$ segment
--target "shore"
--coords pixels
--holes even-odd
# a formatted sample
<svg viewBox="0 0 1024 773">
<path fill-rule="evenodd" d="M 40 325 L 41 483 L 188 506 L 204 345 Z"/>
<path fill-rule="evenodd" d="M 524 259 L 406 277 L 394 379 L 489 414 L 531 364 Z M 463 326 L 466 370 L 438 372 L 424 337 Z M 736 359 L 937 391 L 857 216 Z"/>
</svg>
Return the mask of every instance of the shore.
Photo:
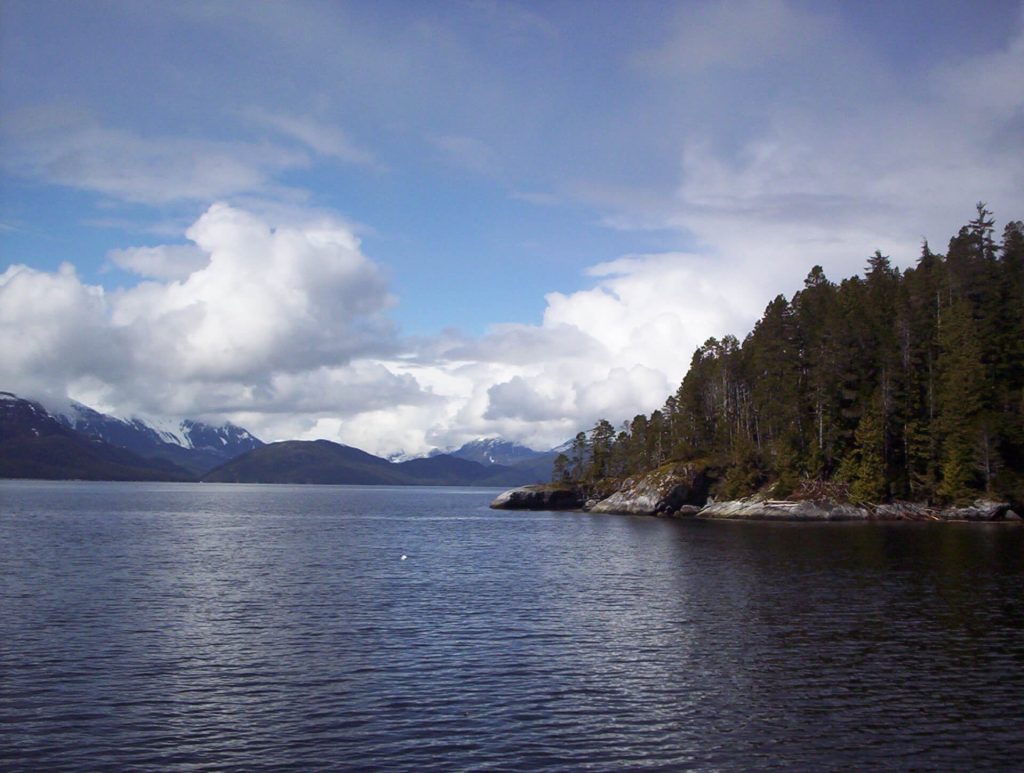
<svg viewBox="0 0 1024 773">
<path fill-rule="evenodd" d="M 935 506 L 924 503 L 898 502 L 875 504 L 856 504 L 826 500 L 785 500 L 756 496 L 737 500 L 717 501 L 701 496 L 691 476 L 667 475 L 660 471 L 656 476 L 643 476 L 625 481 L 621 488 L 606 497 L 591 497 L 585 487 L 553 484 L 519 487 L 503 492 L 490 504 L 493 509 L 595 512 L 614 514 L 645 515 L 673 518 L 684 518 L 794 522 L 905 521 L 962 522 L 1024 522 L 1010 503 L 979 499 L 969 505 Z"/>
</svg>

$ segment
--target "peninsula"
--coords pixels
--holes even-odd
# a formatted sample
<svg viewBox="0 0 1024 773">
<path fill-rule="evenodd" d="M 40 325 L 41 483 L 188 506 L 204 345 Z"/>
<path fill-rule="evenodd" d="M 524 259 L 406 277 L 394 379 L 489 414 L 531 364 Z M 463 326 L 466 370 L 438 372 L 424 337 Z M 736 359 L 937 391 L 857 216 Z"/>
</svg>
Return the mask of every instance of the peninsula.
<svg viewBox="0 0 1024 773">
<path fill-rule="evenodd" d="M 696 515 L 700 517 L 808 520 L 1001 520 L 1024 512 L 1024 223 L 1009 221 L 998 243 L 993 237 L 994 219 L 981 202 L 974 218 L 951 239 L 945 254 L 935 253 L 925 241 L 916 265 L 901 272 L 878 250 L 868 259 L 864 274 L 834 283 L 815 265 L 794 297 L 776 296 L 743 342 L 731 335 L 709 339 L 694 352 L 685 379 L 659 410 L 624 421 L 618 429 L 603 418 L 555 460 L 552 486 L 506 492 L 493 506 L 586 509 L 601 512 Z"/>
</svg>

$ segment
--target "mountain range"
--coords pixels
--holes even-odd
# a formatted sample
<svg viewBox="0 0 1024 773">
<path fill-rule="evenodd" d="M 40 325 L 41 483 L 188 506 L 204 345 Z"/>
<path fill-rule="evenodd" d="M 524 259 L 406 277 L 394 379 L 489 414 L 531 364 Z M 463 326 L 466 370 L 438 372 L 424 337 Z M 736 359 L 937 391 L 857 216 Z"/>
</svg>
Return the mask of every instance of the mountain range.
<svg viewBox="0 0 1024 773">
<path fill-rule="evenodd" d="M 555 453 L 535 451 L 514 443 L 493 438 L 474 441 L 452 451 L 396 463 L 354 448 L 329 441 L 287 441 L 265 444 L 245 429 L 230 423 L 215 426 L 190 419 L 170 426 L 157 426 L 140 418 L 116 418 L 75 402 L 60 410 L 49 410 L 40 403 L 0 391 L 0 477 L 108 480 L 200 480 L 214 482 L 509 486 L 548 481 Z"/>
<path fill-rule="evenodd" d="M 231 423 L 214 426 L 201 422 L 187 419 L 171 427 L 157 427 L 138 418 L 123 419 L 104 414 L 77 402 L 72 402 L 67 410 L 55 414 L 55 418 L 66 427 L 93 439 L 126 449 L 148 459 L 163 459 L 181 467 L 196 476 L 201 476 L 210 470 L 264 444 L 246 430 Z"/>
</svg>

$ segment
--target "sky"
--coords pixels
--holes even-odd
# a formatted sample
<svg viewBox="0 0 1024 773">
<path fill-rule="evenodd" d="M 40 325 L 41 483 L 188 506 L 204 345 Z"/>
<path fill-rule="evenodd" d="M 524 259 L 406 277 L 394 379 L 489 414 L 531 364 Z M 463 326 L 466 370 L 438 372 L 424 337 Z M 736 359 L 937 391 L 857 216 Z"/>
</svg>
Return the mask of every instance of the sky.
<svg viewBox="0 0 1024 773">
<path fill-rule="evenodd" d="M 1001 224 L 1024 217 L 1024 4 L 1020 2 L 716 0 L 705 2 L 388 2 L 197 2 L 0 0 L 0 389 L 51 402 L 71 398 L 115 415 L 235 421 L 265 440 L 326 438 L 382 454 L 417 454 L 495 435 L 546 450 L 605 417 L 615 424 L 660 407 L 684 376 L 694 349 L 711 336 L 745 335 L 777 293 L 791 297 L 815 263 L 834 281 L 859 273 L 877 248 L 903 269 L 914 264 L 925 238 L 938 252 L 984 201 Z"/>
</svg>

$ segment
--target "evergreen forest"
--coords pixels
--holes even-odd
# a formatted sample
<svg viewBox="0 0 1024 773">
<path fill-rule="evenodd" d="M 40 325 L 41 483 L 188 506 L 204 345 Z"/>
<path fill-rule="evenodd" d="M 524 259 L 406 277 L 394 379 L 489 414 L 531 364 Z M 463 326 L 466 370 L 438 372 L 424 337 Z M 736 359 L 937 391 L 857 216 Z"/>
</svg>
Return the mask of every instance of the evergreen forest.
<svg viewBox="0 0 1024 773">
<path fill-rule="evenodd" d="M 554 480 L 588 484 L 630 476 L 672 462 L 691 462 L 705 467 L 717 481 L 712 493 L 720 498 L 736 498 L 762 491 L 776 498 L 825 497 L 867 503 L 896 500 L 960 504 L 983 496 L 1024 501 L 1024 223 L 1009 221 L 997 243 L 993 215 L 979 202 L 976 216 L 951 239 L 945 255 L 933 252 L 925 241 L 916 265 L 901 272 L 880 251 L 869 257 L 863 274 L 834 283 L 815 265 L 794 297 L 776 296 L 743 342 L 731 335 L 709 339 L 694 352 L 687 376 L 660 409 L 615 426 L 605 419 L 575 438 L 571 451 L 556 458 Z"/>
</svg>

